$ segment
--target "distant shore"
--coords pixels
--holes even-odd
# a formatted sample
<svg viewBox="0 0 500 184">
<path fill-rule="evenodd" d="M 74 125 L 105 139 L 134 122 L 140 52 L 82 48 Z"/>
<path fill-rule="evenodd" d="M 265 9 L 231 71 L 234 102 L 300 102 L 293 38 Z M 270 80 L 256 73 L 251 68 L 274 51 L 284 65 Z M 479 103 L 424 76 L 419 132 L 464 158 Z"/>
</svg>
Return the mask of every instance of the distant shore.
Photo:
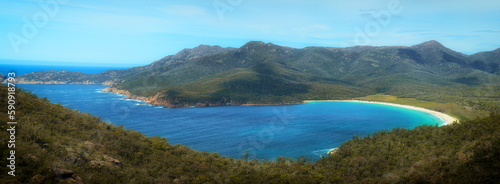
<svg viewBox="0 0 500 184">
<path fill-rule="evenodd" d="M 325 101 L 325 102 L 329 101 L 348 102 L 368 103 L 378 104 L 387 105 L 405 108 L 425 112 L 433 115 L 437 117 L 443 121 L 444 123 L 441 125 L 448 125 L 459 121 L 458 119 L 444 113 L 439 112 L 419 107 L 414 106 L 397 104 L 384 102 L 369 101 L 357 100 L 309 100 L 303 102 L 320 102 Z"/>
<path fill-rule="evenodd" d="M 412 106 L 392 103 L 372 101 L 354 100 L 306 100 L 301 103 L 288 103 L 266 104 L 258 104 L 260 103 L 252 104 L 239 104 L 237 105 L 250 106 L 258 106 L 281 105 L 293 105 L 302 104 L 310 102 L 325 102 L 330 101 L 349 102 L 370 103 L 386 105 L 394 106 L 399 107 L 416 110 L 428 113 L 433 115 L 445 122 L 441 125 L 448 125 L 459 121 L 458 119 L 444 113 L 439 112 L 419 107 Z M 224 104 L 212 104 L 200 103 L 193 105 L 189 105 L 173 106 L 167 101 L 159 99 L 159 93 L 154 96 L 150 97 L 145 97 L 133 95 L 127 90 L 120 90 L 112 87 L 108 87 L 100 91 L 102 92 L 108 92 L 116 94 L 121 94 L 126 96 L 125 99 L 129 99 L 138 100 L 142 101 L 153 106 L 173 107 L 189 107 L 196 106 L 201 107 L 220 106 Z M 64 83 L 51 83 L 53 82 L 45 83 L 39 83 L 22 81 L 24 82 L 20 84 L 66 84 Z M 81 83 L 84 84 L 95 84 L 86 82 L 88 83 Z M 101 85 L 106 85 L 106 83 L 102 83 Z"/>
<path fill-rule="evenodd" d="M 392 103 L 371 101 L 355 100 L 307 100 L 302 103 L 292 103 L 270 104 L 239 104 L 237 105 L 250 106 L 258 106 L 281 105 L 291 105 L 302 104 L 310 102 L 332 101 L 370 103 L 386 105 L 394 106 L 399 107 L 416 110 L 428 113 L 433 115 L 441 119 L 444 123 L 440 125 L 447 125 L 451 124 L 455 122 L 459 122 L 459 120 L 453 117 L 443 113 L 423 108 L 407 105 L 396 104 Z M 152 97 L 145 97 L 133 95 L 127 90 L 120 90 L 112 87 L 108 87 L 100 91 L 105 92 L 109 92 L 117 94 L 121 94 L 126 96 L 125 99 L 129 99 L 140 100 L 146 103 L 146 104 L 150 104 L 154 106 L 163 106 L 164 108 L 171 107 L 190 107 L 194 105 L 172 106 L 169 101 L 161 100 L 159 98 L 160 93 Z M 221 105 L 199 103 L 193 106 L 204 107 L 215 106 L 219 106 Z"/>
<path fill-rule="evenodd" d="M 201 102 L 190 104 L 186 103 L 172 104 L 172 101 L 168 100 L 161 99 L 161 93 L 159 92 L 154 96 L 147 97 L 134 95 L 128 91 L 115 88 L 111 87 L 107 87 L 99 91 L 103 92 L 107 92 L 115 94 L 120 94 L 126 97 L 123 99 L 139 100 L 145 103 L 145 104 L 149 104 L 153 106 L 161 106 L 164 108 L 171 108 L 194 107 L 205 107 L 226 106 L 230 105 L 243 106 L 262 106 L 285 105 L 292 105 L 305 104 L 305 102 L 287 103 L 286 102 L 280 103 L 262 104 L 264 103 L 247 103 L 237 104 L 221 103 L 221 104 L 205 102 Z"/>
</svg>

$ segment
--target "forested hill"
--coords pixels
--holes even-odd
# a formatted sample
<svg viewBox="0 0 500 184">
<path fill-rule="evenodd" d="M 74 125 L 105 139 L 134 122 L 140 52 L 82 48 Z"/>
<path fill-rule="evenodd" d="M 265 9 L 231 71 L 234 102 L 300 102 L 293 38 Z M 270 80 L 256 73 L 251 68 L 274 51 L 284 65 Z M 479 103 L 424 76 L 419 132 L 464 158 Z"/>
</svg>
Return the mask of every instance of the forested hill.
<svg viewBox="0 0 500 184">
<path fill-rule="evenodd" d="M 394 129 L 390 132 L 382 131 L 362 138 L 354 136 L 353 139 L 341 145 L 336 153 L 313 163 L 307 156 L 292 159 L 279 157 L 275 162 L 254 160 L 244 155 L 239 159 L 227 158 L 216 153 L 199 152 L 182 145 L 173 145 L 160 137 L 147 137 L 137 132 L 121 128 L 102 121 L 97 117 L 75 111 L 57 104 L 52 104 L 46 99 L 41 99 L 32 94 L 16 89 L 15 100 L 16 115 L 15 136 L 15 149 L 6 146 L 12 137 L 9 131 L 0 131 L 0 142 L 6 143 L 0 147 L 0 182 L 5 183 L 498 183 L 500 172 L 500 115 L 493 114 L 489 117 L 473 120 L 469 120 L 441 127 L 427 126 L 418 127 L 412 130 Z M 6 122 L 10 121 L 6 110 L 0 113 L 1 130 L 13 129 Z M 8 89 L 0 83 L 0 104 L 7 104 Z M 11 150 L 15 151 L 15 176 L 9 176 L 11 162 L 5 158 L 11 157 Z"/>
<path fill-rule="evenodd" d="M 202 45 L 192 49 L 186 49 L 172 56 L 168 56 L 149 65 L 122 70 L 115 70 L 93 75 L 68 72 L 37 72 L 24 75 L 18 78 L 23 82 L 49 83 L 53 82 L 70 83 L 106 83 L 117 89 L 129 91 L 133 95 L 149 97 L 155 96 L 156 103 L 173 107 L 199 105 L 260 104 L 298 103 L 304 100 L 335 99 L 346 99 L 380 93 L 403 97 L 411 97 L 423 100 L 460 103 L 460 105 L 486 109 L 500 102 L 499 49 L 493 51 L 467 55 L 452 50 L 435 41 L 430 41 L 409 47 L 401 46 L 382 47 L 362 46 L 344 48 L 312 47 L 298 49 L 260 42 L 252 41 L 237 49 Z"/>
</svg>

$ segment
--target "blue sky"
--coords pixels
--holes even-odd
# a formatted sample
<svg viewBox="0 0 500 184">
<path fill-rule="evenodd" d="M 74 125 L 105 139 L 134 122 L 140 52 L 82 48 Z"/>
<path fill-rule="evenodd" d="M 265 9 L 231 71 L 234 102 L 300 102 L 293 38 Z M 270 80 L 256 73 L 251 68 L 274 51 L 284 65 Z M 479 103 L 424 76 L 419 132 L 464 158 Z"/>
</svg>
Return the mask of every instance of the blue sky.
<svg viewBox="0 0 500 184">
<path fill-rule="evenodd" d="M 88 65 L 138 66 L 148 64 L 167 55 L 174 54 L 184 48 L 191 48 L 201 44 L 239 47 L 251 40 L 258 40 L 298 48 L 309 46 L 343 47 L 359 45 L 369 45 L 408 46 L 435 39 L 451 49 L 468 54 L 500 48 L 500 1 L 484 0 L 455 0 L 451 1 L 413 0 L 374 0 L 358 1 L 322 0 L 310 1 L 288 0 L 151 0 L 136 1 L 116 0 L 5 0 L 0 2 L 0 33 L 2 40 L 0 44 L 0 59 L 9 60 L 30 60 L 29 64 Z"/>
</svg>

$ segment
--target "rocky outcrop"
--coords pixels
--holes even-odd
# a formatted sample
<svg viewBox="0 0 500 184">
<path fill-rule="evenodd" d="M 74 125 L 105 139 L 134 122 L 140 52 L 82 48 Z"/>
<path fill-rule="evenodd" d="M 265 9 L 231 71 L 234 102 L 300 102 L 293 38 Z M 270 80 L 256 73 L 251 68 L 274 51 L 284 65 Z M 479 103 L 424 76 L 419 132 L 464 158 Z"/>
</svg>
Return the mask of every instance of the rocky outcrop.
<svg viewBox="0 0 500 184">
<path fill-rule="evenodd" d="M 59 179 L 65 179 L 69 178 L 73 176 L 74 172 L 70 170 L 58 168 L 54 168 L 53 171 Z"/>
<path fill-rule="evenodd" d="M 100 91 L 103 92 L 110 92 L 114 94 L 121 94 L 126 96 L 130 96 L 132 95 L 129 91 L 117 89 L 118 88 L 108 87 Z"/>
<path fill-rule="evenodd" d="M 102 92 L 110 92 L 114 94 L 118 94 L 125 95 L 125 99 L 129 99 L 138 100 L 145 102 L 145 104 L 149 104 L 155 106 L 162 106 L 166 108 L 190 107 L 195 106 L 202 107 L 217 106 L 224 105 L 228 105 L 227 103 L 223 104 L 215 104 L 207 102 L 203 103 L 190 104 L 181 102 L 177 99 L 170 99 L 166 100 L 162 98 L 162 93 L 158 92 L 156 95 L 148 97 L 139 96 L 131 94 L 128 90 L 123 90 L 111 87 L 109 87 L 104 89 L 103 88 Z"/>
<path fill-rule="evenodd" d="M 256 106 L 279 105 L 286 105 L 303 104 L 304 102 L 291 103 L 281 102 L 283 103 L 264 104 L 246 103 L 232 102 L 226 98 L 221 99 L 220 102 L 215 103 L 206 101 L 206 102 L 189 103 L 183 102 L 178 98 L 169 98 L 165 99 L 163 95 L 159 91 L 155 96 L 146 97 L 134 95 L 128 91 L 110 87 L 101 90 L 101 92 L 109 92 L 115 94 L 120 94 L 126 96 L 124 99 L 128 99 L 139 100 L 145 102 L 145 104 L 149 104 L 153 106 L 162 106 L 165 108 L 169 108 L 192 107 L 209 107 L 229 105 L 235 105 Z"/>
<path fill-rule="evenodd" d="M 116 84 L 116 80 L 112 80 L 114 81 L 106 81 L 102 83 L 102 85 L 106 85 L 110 86 L 114 84 Z"/>
<path fill-rule="evenodd" d="M 65 169 L 59 168 L 53 168 L 53 172 L 57 177 L 60 180 L 62 180 L 69 183 L 77 183 L 82 184 L 84 183 L 81 178 L 75 175 L 73 171 Z"/>
<path fill-rule="evenodd" d="M 2 73 L 0 73 L 0 82 L 3 82 L 6 78 L 6 76 Z"/>
<path fill-rule="evenodd" d="M 335 149 L 331 149 L 330 152 L 329 150 L 327 154 L 330 155 L 336 154 L 338 152 L 338 148 L 333 148 Z"/>
<path fill-rule="evenodd" d="M 129 99 L 138 100 L 145 102 L 145 104 L 150 104 L 154 106 L 177 107 L 176 106 L 172 106 L 170 102 L 161 99 L 161 93 L 158 92 L 155 96 L 147 97 L 139 96 L 131 94 L 129 91 L 125 90 L 123 90 L 111 87 L 110 87 L 103 89 L 102 92 L 109 92 L 115 94 L 119 94 L 127 96 L 125 98 L 125 99 Z"/>
<path fill-rule="evenodd" d="M 38 174 L 32 177 L 32 183 L 44 183 L 46 178 L 46 176 L 39 174 Z"/>
<path fill-rule="evenodd" d="M 121 169 L 122 167 L 122 163 L 118 160 L 109 156 L 105 155 L 104 155 L 98 159 L 90 161 L 90 166 L 95 167 L 102 168 L 104 167 Z"/>
</svg>

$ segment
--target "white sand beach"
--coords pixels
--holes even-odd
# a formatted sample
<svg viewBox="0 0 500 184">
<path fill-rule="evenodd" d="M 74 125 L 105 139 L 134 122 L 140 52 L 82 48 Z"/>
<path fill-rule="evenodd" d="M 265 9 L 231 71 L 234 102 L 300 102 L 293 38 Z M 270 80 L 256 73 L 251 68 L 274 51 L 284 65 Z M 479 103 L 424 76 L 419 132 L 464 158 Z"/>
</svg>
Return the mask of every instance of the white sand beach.
<svg viewBox="0 0 500 184">
<path fill-rule="evenodd" d="M 303 101 L 306 102 L 312 102 L 331 101 L 339 101 L 350 102 L 369 103 L 380 104 L 393 106 L 411 109 L 425 112 L 433 115 L 439 118 L 445 122 L 441 125 L 448 125 L 457 122 L 458 124 L 459 120 L 453 117 L 443 113 L 427 109 L 424 108 L 407 105 L 396 104 L 392 103 L 380 102 L 371 101 L 353 100 L 320 100 L 318 101 Z"/>
</svg>

